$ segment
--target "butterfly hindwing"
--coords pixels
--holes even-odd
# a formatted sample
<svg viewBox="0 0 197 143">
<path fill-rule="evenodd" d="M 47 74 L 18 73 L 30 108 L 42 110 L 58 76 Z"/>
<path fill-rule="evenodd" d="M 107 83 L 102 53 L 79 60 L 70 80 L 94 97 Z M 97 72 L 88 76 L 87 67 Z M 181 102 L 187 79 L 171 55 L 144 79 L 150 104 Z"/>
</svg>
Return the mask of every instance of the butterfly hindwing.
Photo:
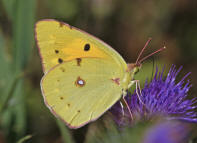
<svg viewBox="0 0 197 143">
<path fill-rule="evenodd" d="M 98 58 L 79 58 L 74 60 L 61 63 L 53 68 L 47 73 L 46 73 L 41 82 L 42 92 L 46 103 L 50 110 L 64 121 L 72 128 L 78 128 L 89 122 L 94 120 L 101 116 L 104 112 L 110 108 L 114 103 L 120 99 L 122 92 L 121 82 L 124 77 L 124 73 L 121 67 L 117 63 L 102 59 Z"/>
</svg>

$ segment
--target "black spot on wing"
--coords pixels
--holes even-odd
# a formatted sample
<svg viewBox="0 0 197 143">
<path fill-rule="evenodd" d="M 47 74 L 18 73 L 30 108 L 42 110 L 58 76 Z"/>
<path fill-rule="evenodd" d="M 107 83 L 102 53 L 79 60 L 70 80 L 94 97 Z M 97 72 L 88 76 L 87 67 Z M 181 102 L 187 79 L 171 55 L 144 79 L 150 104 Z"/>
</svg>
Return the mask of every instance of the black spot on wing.
<svg viewBox="0 0 197 143">
<path fill-rule="evenodd" d="M 90 44 L 86 43 L 88 44 L 85 44 L 84 49 L 84 51 L 89 51 L 90 49 Z"/>
<path fill-rule="evenodd" d="M 64 61 L 60 58 L 58 58 L 58 63 L 62 63 Z"/>
</svg>

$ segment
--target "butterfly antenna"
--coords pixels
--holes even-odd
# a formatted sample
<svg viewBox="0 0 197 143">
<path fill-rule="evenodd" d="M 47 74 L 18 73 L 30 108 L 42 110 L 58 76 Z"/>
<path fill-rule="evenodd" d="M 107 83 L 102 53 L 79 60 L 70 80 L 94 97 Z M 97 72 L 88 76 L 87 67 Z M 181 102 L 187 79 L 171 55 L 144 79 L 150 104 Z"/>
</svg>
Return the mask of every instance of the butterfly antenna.
<svg viewBox="0 0 197 143">
<path fill-rule="evenodd" d="M 161 48 L 154 52 L 150 54 L 138 61 L 138 64 L 140 64 L 145 60 L 155 54 L 164 50 L 165 49 L 167 48 L 165 46 Z"/>
<path fill-rule="evenodd" d="M 138 62 L 142 54 L 152 39 L 153 38 L 149 38 L 145 44 L 143 48 L 138 56 L 138 57 L 135 64 L 137 65 L 137 64 L 141 62 Z"/>
</svg>

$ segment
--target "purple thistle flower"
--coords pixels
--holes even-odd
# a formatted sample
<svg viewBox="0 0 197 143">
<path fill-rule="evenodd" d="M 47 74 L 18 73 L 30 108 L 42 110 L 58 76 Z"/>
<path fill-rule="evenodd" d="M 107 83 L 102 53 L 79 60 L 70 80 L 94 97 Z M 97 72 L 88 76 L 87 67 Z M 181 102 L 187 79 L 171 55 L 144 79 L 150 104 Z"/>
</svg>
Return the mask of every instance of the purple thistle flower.
<svg viewBox="0 0 197 143">
<path fill-rule="evenodd" d="M 156 71 L 155 75 L 153 79 L 149 84 L 146 80 L 146 82 L 143 89 L 142 88 L 140 98 L 142 102 L 140 102 L 135 90 L 134 94 L 128 94 L 125 98 L 133 115 L 135 119 L 151 119 L 151 118 L 159 115 L 165 117 L 169 119 L 179 119 L 184 120 L 190 122 L 197 122 L 197 114 L 194 110 L 197 106 L 193 105 L 197 102 L 196 98 L 192 99 L 188 99 L 188 92 L 191 86 L 190 82 L 189 81 L 185 81 L 186 77 L 191 73 L 189 73 L 184 76 L 180 82 L 176 83 L 175 80 L 182 67 L 180 67 L 177 71 L 175 67 L 176 66 L 172 66 L 167 76 L 165 78 L 164 73 L 164 69 L 160 72 L 159 73 L 157 68 Z M 121 109 L 120 103 L 116 103 L 112 108 L 111 111 L 114 116 L 115 122 L 116 120 L 118 124 L 125 124 L 127 120 L 128 122 L 130 117 L 130 116 L 127 108 L 124 109 L 125 113 L 124 117 L 122 113 L 122 107 Z"/>
<path fill-rule="evenodd" d="M 146 131 L 143 143 L 185 143 L 189 141 L 189 132 L 191 131 L 189 127 L 187 125 L 180 122 L 172 122 L 167 121 L 169 122 L 163 122 L 154 126 L 150 128 Z"/>
</svg>

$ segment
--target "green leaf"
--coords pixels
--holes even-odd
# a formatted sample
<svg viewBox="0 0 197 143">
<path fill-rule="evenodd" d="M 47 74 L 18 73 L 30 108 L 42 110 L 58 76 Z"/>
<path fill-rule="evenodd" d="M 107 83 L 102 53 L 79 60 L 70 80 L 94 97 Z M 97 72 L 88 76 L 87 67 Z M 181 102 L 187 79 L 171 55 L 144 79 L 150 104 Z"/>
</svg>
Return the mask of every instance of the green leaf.
<svg viewBox="0 0 197 143">
<path fill-rule="evenodd" d="M 56 121 L 61 133 L 64 143 L 74 143 L 74 141 L 73 141 L 70 133 L 68 128 L 67 128 L 63 122 L 58 119 Z"/>
<path fill-rule="evenodd" d="M 12 20 L 14 20 L 16 7 L 15 5 L 16 5 L 17 0 L 2 0 L 2 3 L 5 9 L 6 13 L 7 13 L 9 18 Z"/>
<path fill-rule="evenodd" d="M 35 5 L 35 0 L 17 0 L 16 6 L 17 8 L 16 12 L 16 16 L 13 22 L 14 36 L 14 60 L 15 70 L 19 72 L 24 69 L 28 62 L 30 53 L 30 49 L 33 47 L 34 39 L 34 31 Z"/>
<path fill-rule="evenodd" d="M 13 39 L 10 40 L 13 42 L 12 53 L 14 55 L 10 55 L 11 58 L 9 59 L 5 51 L 5 45 L 2 45 L 4 42 L 0 41 L 1 45 L 0 58 L 2 69 L 0 75 L 2 78 L 0 80 L 4 85 L 0 87 L 6 89 L 3 93 L 6 96 L 1 96 L 3 100 L 0 101 L 2 106 L 1 107 L 2 110 L 5 110 L 5 116 L 1 118 L 8 121 L 1 121 L 5 124 L 2 125 L 4 129 L 6 129 L 8 136 L 12 135 L 12 138 L 7 139 L 13 142 L 17 138 L 19 138 L 25 134 L 26 130 L 26 104 L 24 88 L 25 88 L 24 80 L 24 76 L 26 66 L 29 60 L 31 48 L 33 47 L 34 40 L 33 35 L 34 37 L 34 30 L 35 10 L 36 0 L 4 0 L 3 3 L 6 11 L 11 18 L 12 26 Z M 0 36 L 0 40 L 2 39 Z"/>
<path fill-rule="evenodd" d="M 20 139 L 17 143 L 23 143 L 28 140 L 32 138 L 32 135 L 28 135 Z"/>
</svg>

